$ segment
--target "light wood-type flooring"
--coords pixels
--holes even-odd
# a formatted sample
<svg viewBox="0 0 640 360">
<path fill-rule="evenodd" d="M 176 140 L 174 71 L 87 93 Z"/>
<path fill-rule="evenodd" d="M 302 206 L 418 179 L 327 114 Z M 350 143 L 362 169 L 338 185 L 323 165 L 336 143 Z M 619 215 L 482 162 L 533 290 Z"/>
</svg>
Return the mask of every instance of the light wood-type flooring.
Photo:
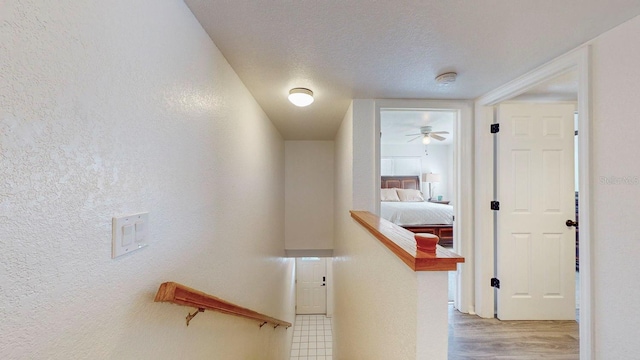
<svg viewBox="0 0 640 360">
<path fill-rule="evenodd" d="M 471 359 L 475 360 L 492 359 L 506 359 L 521 360 L 528 359 L 563 360 L 579 360 L 579 326 L 577 321 L 500 321 L 496 319 L 484 319 L 477 316 L 460 313 L 449 305 L 449 360 Z"/>
</svg>

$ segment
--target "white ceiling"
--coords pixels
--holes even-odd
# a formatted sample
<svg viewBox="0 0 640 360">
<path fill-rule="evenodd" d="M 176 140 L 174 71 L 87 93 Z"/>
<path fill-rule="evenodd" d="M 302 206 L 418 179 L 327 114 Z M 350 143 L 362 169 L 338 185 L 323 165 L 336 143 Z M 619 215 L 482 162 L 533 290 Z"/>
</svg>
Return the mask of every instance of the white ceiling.
<svg viewBox="0 0 640 360">
<path fill-rule="evenodd" d="M 570 50 L 640 13 L 640 0 L 437 0 L 425 1 L 405 0 L 383 1 L 358 0 L 334 1 L 300 0 L 185 0 L 204 28 L 286 140 L 332 140 L 352 98 L 473 99 Z M 288 90 L 294 87 L 306 87 L 314 90 L 316 102 L 309 107 L 297 108 L 287 101 Z M 459 73 L 458 81 L 452 86 L 438 87 L 433 80 L 437 74 L 452 70 Z"/>
<path fill-rule="evenodd" d="M 420 134 L 420 127 L 425 126 L 432 126 L 432 131 L 448 131 L 448 135 L 441 134 L 447 140 L 441 141 L 433 139 L 429 146 L 436 145 L 447 145 L 452 144 L 452 140 L 454 136 L 453 122 L 455 117 L 455 112 L 449 111 L 423 110 L 382 110 L 380 121 L 382 134 L 381 139 L 381 144 L 408 144 L 408 141 L 415 138 L 415 136 L 406 136 L 409 134 Z M 409 144 L 421 144 L 421 140 L 414 140 Z"/>
</svg>

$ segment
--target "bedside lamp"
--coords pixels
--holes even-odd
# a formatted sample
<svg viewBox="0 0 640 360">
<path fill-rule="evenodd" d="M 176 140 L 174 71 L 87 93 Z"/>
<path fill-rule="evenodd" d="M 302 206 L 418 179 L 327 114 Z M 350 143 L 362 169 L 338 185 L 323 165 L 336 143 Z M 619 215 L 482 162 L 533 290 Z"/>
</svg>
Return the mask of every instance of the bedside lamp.
<svg viewBox="0 0 640 360">
<path fill-rule="evenodd" d="M 422 177 L 423 177 L 423 182 L 428 182 L 429 184 L 429 201 L 432 200 L 433 196 L 433 188 L 435 188 L 435 186 L 432 187 L 432 183 L 437 183 L 441 181 L 441 178 L 440 174 L 429 173 L 425 173 Z"/>
</svg>

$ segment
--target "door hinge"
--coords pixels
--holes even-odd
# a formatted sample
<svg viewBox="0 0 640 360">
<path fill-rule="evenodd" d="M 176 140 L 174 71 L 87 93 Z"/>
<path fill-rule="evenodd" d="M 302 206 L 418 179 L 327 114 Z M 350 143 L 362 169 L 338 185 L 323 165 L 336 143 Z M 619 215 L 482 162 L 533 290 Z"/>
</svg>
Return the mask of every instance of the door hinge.
<svg viewBox="0 0 640 360">
<path fill-rule="evenodd" d="M 491 124 L 490 129 L 491 133 L 493 134 L 498 133 L 500 129 L 499 124 L 500 123 L 493 123 L 495 124 Z"/>
<path fill-rule="evenodd" d="M 490 203 L 491 210 L 500 210 L 500 202 L 498 201 L 491 201 L 491 205 Z"/>
<path fill-rule="evenodd" d="M 493 287 L 499 289 L 500 289 L 500 280 L 496 278 L 491 278 L 491 287 Z"/>
</svg>

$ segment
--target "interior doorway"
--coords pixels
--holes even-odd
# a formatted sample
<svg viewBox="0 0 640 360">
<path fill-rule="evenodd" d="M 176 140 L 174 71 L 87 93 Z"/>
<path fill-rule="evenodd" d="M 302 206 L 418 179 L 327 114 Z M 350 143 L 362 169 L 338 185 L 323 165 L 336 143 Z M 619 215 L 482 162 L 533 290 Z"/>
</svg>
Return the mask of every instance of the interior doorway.
<svg viewBox="0 0 640 360">
<path fill-rule="evenodd" d="M 489 131 L 495 115 L 495 105 L 514 98 L 550 80 L 574 71 L 577 79 L 577 94 L 578 130 L 581 136 L 578 148 L 579 194 L 580 240 L 579 245 L 580 263 L 579 292 L 580 309 L 579 316 L 580 359 L 591 359 L 593 355 L 593 337 L 591 279 L 591 247 L 589 219 L 591 215 L 590 194 L 589 131 L 590 127 L 589 66 L 589 46 L 584 46 L 553 61 L 481 97 L 476 100 L 476 116 L 475 157 L 476 161 L 475 184 L 475 196 L 476 200 L 474 236 L 479 239 L 492 239 L 497 224 L 493 221 L 494 211 L 488 205 L 496 199 L 493 192 L 488 190 L 493 187 L 495 173 L 485 170 L 493 167 L 493 136 Z M 476 290 L 475 303 L 479 315 L 489 318 L 494 316 L 495 290 L 488 285 L 494 276 L 495 247 L 492 240 L 478 243 L 475 251 L 476 265 Z"/>
<path fill-rule="evenodd" d="M 456 177 L 454 159 L 456 133 L 454 125 L 457 121 L 458 111 L 443 109 L 409 109 L 387 108 L 380 111 L 381 143 L 380 147 L 381 189 L 380 217 L 415 233 L 432 233 L 440 238 L 439 245 L 453 249 L 455 236 L 453 229 L 457 196 L 455 192 L 454 182 Z M 395 191 L 394 187 L 404 190 L 421 190 L 422 198 L 410 198 L 408 202 L 402 197 L 383 196 Z M 455 303 L 457 284 L 457 271 L 449 271 L 448 278 L 449 289 L 448 298 L 450 303 Z M 410 181 L 412 177 L 417 179 L 418 186 Z"/>
<path fill-rule="evenodd" d="M 430 197 L 433 202 L 450 203 L 449 207 L 453 209 L 453 224 L 447 229 L 439 228 L 441 238 L 449 232 L 453 251 L 469 259 L 451 275 L 451 296 L 454 300 L 455 308 L 466 313 L 474 313 L 473 302 L 473 240 L 471 236 L 472 224 L 472 211 L 473 201 L 471 197 L 473 160 L 471 143 L 473 136 L 472 105 L 471 101 L 439 100 L 375 100 L 376 134 L 381 135 L 375 137 L 376 178 L 376 204 L 378 213 L 382 218 L 381 205 L 382 172 L 401 168 L 387 158 L 385 165 L 383 162 L 381 137 L 386 136 L 380 123 L 384 111 L 407 112 L 420 112 L 430 111 L 452 117 L 452 128 L 446 129 L 436 123 L 429 124 L 429 119 L 422 119 L 423 123 L 405 129 L 398 134 L 404 144 L 414 142 L 419 154 L 411 155 L 415 157 L 432 156 L 437 152 L 434 143 L 444 143 L 440 139 L 429 135 L 429 139 L 425 139 L 427 133 L 442 132 L 434 135 L 446 138 L 450 143 L 451 151 L 449 157 L 440 166 L 444 173 L 450 174 L 447 180 L 451 182 L 444 185 L 445 177 L 427 177 L 431 173 L 439 173 L 420 164 L 418 177 L 426 202 Z M 414 163 L 410 158 L 397 164 Z M 451 167 L 448 173 L 444 167 Z"/>
<path fill-rule="evenodd" d="M 454 127 L 458 115 L 456 111 L 441 109 L 381 109 L 380 114 L 381 137 L 380 144 L 381 191 L 380 216 L 393 223 L 415 233 L 430 233 L 439 236 L 441 246 L 453 248 L 454 244 L 453 228 L 458 197 L 455 190 L 454 183 L 457 175 L 455 166 L 454 153 L 456 142 L 456 132 Z"/>
</svg>

